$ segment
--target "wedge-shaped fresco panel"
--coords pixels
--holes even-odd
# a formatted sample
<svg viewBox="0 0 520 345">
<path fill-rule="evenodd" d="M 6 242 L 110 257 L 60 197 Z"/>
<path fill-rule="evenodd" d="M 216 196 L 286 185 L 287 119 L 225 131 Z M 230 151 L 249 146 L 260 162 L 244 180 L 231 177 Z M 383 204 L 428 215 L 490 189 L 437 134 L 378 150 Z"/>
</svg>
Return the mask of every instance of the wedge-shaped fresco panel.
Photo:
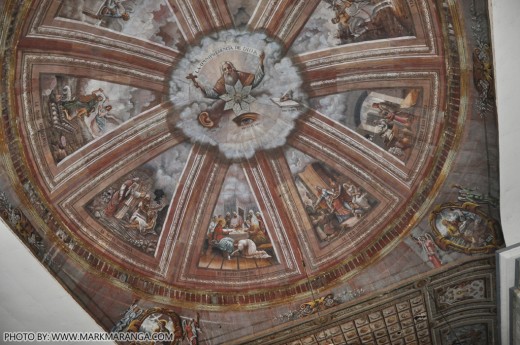
<svg viewBox="0 0 520 345">
<path fill-rule="evenodd" d="M 58 14 L 61 17 L 81 21 L 93 25 L 102 27 L 131 36 L 147 40 L 173 48 L 178 49 L 183 47 L 185 42 L 176 20 L 169 7 L 166 2 L 162 0 L 154 1 L 142 1 L 124 0 L 120 1 L 112 0 L 71 0 L 63 2 Z"/>
<path fill-rule="evenodd" d="M 310 106 L 326 116 L 359 134 L 367 140 L 389 152 L 403 161 L 407 161 L 418 139 L 418 132 L 421 114 L 424 109 L 420 106 L 422 100 L 420 89 L 386 89 L 382 90 L 361 90 L 315 98 L 311 100 Z"/>
<path fill-rule="evenodd" d="M 353 2 L 345 1 L 321 1 L 311 17 L 296 40 L 291 50 L 297 54 L 305 53 L 351 43 L 407 36 L 413 35 L 413 25 L 408 6 L 404 0 L 369 0 Z"/>
<path fill-rule="evenodd" d="M 93 198 L 85 207 L 90 216 L 97 220 L 103 227 L 131 246 L 151 256 L 155 253 L 166 215 L 173 195 L 191 148 L 191 144 L 181 144 L 132 171 L 112 183 Z"/>
<path fill-rule="evenodd" d="M 160 96 L 150 91 L 122 85 L 92 79 L 78 78 L 72 76 L 48 74 L 42 74 L 40 78 L 42 105 L 42 116 L 47 125 L 45 129 L 48 142 L 54 161 L 58 163 L 83 146 L 112 130 L 130 118 L 160 103 Z"/>
<path fill-rule="evenodd" d="M 239 165 L 233 164 L 229 168 L 213 213 L 211 221 L 207 229 L 207 234 L 198 266 L 202 268 L 236 270 L 254 269 L 273 265 L 277 263 L 276 257 L 263 214 L 259 207 L 244 173 Z"/>
<path fill-rule="evenodd" d="M 378 203 L 377 199 L 371 195 L 358 183 L 344 175 L 339 173 L 327 165 L 314 159 L 295 149 L 286 150 L 286 157 L 294 177 L 297 189 L 312 224 L 316 237 L 324 244 L 333 240 L 348 232 L 364 217 L 370 214 L 373 209 Z"/>
</svg>

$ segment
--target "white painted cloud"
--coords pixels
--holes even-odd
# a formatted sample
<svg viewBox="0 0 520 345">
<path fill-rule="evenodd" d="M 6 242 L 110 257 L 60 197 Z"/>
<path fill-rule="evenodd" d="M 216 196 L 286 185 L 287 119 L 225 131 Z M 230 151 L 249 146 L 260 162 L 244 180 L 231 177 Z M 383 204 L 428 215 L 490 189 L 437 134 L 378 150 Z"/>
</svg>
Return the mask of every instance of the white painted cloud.
<svg viewBox="0 0 520 345">
<path fill-rule="evenodd" d="M 349 103 L 348 95 L 344 93 L 340 94 L 335 94 L 314 99 L 310 102 L 310 106 L 317 111 L 335 121 L 342 123 L 346 115 L 348 109 Z"/>
<path fill-rule="evenodd" d="M 42 95 L 48 96 L 54 90 L 57 85 L 57 79 L 55 75 L 43 74 L 40 77 L 40 87 L 42 91 Z"/>
<path fill-rule="evenodd" d="M 192 147 L 189 143 L 182 143 L 169 150 L 145 164 L 156 172 L 154 180 L 155 183 L 153 187 L 155 189 L 162 189 L 168 197 L 169 200 L 172 197 L 176 187 L 181 177 L 182 172 L 185 166 Z"/>
<path fill-rule="evenodd" d="M 340 43 L 340 39 L 336 37 L 338 29 L 337 24 L 333 24 L 331 20 L 334 16 L 333 10 L 329 8 L 328 4 L 322 1 L 317 7 L 315 11 L 312 15 L 291 47 L 290 52 L 297 54 L 301 54 L 336 46 Z"/>
<path fill-rule="evenodd" d="M 85 9 L 85 4 L 81 1 L 63 1 L 62 6 L 59 13 L 61 17 L 62 16 L 66 18 L 82 21 L 86 21 L 87 17 L 84 13 Z"/>
<path fill-rule="evenodd" d="M 294 148 L 289 147 L 284 150 L 286 159 L 292 174 L 295 175 L 301 172 L 309 165 L 317 161 L 317 160 Z"/>
<path fill-rule="evenodd" d="M 248 205 L 252 203 L 256 203 L 252 193 L 251 189 L 243 171 L 240 165 L 236 164 L 232 164 L 228 171 L 221 190 L 220 195 L 218 202 L 219 205 L 222 205 L 227 202 L 231 201 L 236 198 L 237 203 L 240 205 Z"/>
<path fill-rule="evenodd" d="M 176 125 L 195 142 L 217 146 L 227 158 L 249 158 L 258 150 L 270 149 L 284 145 L 287 137 L 294 126 L 294 120 L 303 111 L 303 107 L 286 108 L 282 109 L 271 99 L 281 97 L 289 90 L 293 90 L 293 99 L 303 102 L 307 97 L 301 90 L 302 81 L 297 70 L 289 58 L 282 58 L 282 47 L 262 33 L 247 33 L 234 30 L 228 30 L 204 38 L 199 45 L 190 48 L 173 73 L 170 85 L 170 97 L 181 119 Z M 251 111 L 260 115 L 256 125 L 239 128 L 232 120 L 237 115 L 232 112 L 223 113 L 218 127 L 210 129 L 201 126 L 197 119 L 200 112 L 208 110 L 220 101 L 208 98 L 186 78 L 189 73 L 197 75 L 200 84 L 211 88 L 220 76 L 220 67 L 223 62 L 229 60 L 233 62 L 238 70 L 253 74 L 259 65 L 258 59 L 261 52 L 265 54 L 264 66 L 265 75 L 261 83 L 251 91 L 250 95 L 257 100 L 251 104 Z"/>
<path fill-rule="evenodd" d="M 121 32 L 130 36 L 139 37 L 158 43 L 165 45 L 174 46 L 183 40 L 175 18 L 164 1 L 128 1 L 132 5 L 128 5 L 130 9 L 130 20 L 121 23 Z M 166 42 L 160 34 L 161 33 L 169 32 L 169 37 L 174 42 L 170 43 Z"/>
<path fill-rule="evenodd" d="M 122 27 L 121 32 L 131 36 L 148 38 L 153 37 L 158 30 L 158 23 L 154 21 L 154 16 L 153 12 L 158 11 L 163 3 L 162 1 L 145 1 L 147 2 L 136 1 L 135 4 L 131 6 L 130 20 L 124 22 Z"/>
<path fill-rule="evenodd" d="M 227 0 L 227 4 L 231 14 L 233 18 L 234 24 L 238 27 L 246 25 L 250 19 L 259 1 L 251 0 Z"/>
</svg>

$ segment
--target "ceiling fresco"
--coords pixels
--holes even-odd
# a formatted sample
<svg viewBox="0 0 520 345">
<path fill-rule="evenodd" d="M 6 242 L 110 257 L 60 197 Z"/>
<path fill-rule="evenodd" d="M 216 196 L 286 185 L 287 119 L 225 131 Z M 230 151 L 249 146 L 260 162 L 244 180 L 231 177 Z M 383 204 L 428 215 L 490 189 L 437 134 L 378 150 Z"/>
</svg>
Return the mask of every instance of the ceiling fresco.
<svg viewBox="0 0 520 345">
<path fill-rule="evenodd" d="M 496 342 L 495 250 L 503 245 L 499 219 L 498 146 L 492 55 L 486 1 L 424 0 L 146 0 L 36 0 L 20 2 L 8 0 L 0 4 L 2 53 L 0 209 L 3 219 L 79 304 L 107 331 L 169 335 L 171 344 L 492 344 Z"/>
</svg>

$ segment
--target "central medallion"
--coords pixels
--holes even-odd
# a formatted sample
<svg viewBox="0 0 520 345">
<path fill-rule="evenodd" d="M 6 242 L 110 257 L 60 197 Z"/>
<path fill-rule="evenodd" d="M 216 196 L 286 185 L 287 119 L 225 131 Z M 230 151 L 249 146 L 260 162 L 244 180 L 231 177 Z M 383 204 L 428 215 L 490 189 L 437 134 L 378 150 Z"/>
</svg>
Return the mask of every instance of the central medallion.
<svg viewBox="0 0 520 345">
<path fill-rule="evenodd" d="M 180 118 L 177 125 L 193 142 L 217 146 L 226 157 L 231 159 L 250 158 L 256 151 L 271 149 L 284 145 L 287 137 L 294 126 L 294 121 L 304 110 L 305 95 L 301 91 L 302 81 L 296 68 L 290 59 L 282 56 L 282 46 L 262 33 L 251 33 L 228 30 L 202 40 L 200 45 L 189 50 L 173 73 L 170 85 L 170 97 Z"/>
</svg>

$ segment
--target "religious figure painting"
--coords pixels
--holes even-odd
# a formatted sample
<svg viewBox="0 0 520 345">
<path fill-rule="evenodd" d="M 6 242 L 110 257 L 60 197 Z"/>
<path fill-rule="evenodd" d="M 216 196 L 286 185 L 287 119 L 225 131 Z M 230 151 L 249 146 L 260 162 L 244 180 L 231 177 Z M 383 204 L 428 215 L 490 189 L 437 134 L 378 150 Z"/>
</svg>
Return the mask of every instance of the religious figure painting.
<svg viewBox="0 0 520 345">
<path fill-rule="evenodd" d="M 102 27 L 128 35 L 151 41 L 171 48 L 178 49 L 182 48 L 186 44 L 177 22 L 170 7 L 165 0 L 151 1 L 121 0 L 71 0 L 69 1 L 63 1 L 58 16 L 66 18 L 81 21 L 93 25 Z"/>
<path fill-rule="evenodd" d="M 265 218 L 254 197 L 244 174 L 239 165 L 233 164 L 229 169 L 218 199 L 209 225 L 207 229 L 202 254 L 199 261 L 199 267 L 214 269 L 227 269 L 238 270 L 251 269 L 270 266 L 276 263 L 276 255 L 274 251 L 269 230 Z"/>
<path fill-rule="evenodd" d="M 92 79 L 79 78 L 72 76 L 63 75 L 41 74 L 40 79 L 40 84 L 42 95 L 42 117 L 46 124 L 45 129 L 51 153 L 55 163 L 59 163 L 71 154 L 89 142 L 102 136 L 120 125 L 130 118 L 155 105 L 160 101 L 159 96 L 150 91 Z"/>
<path fill-rule="evenodd" d="M 300 34 L 291 49 L 295 54 L 299 54 L 346 44 L 399 37 L 413 36 L 413 24 L 407 3 L 403 0 L 322 0 Z"/>
<path fill-rule="evenodd" d="M 306 211 L 313 225 L 316 236 L 323 243 L 327 243 L 344 234 L 354 227 L 362 218 L 367 216 L 378 204 L 377 200 L 364 189 L 360 183 L 338 172 L 325 164 L 310 157 L 295 149 L 286 150 L 287 160 L 294 175 L 296 186 Z"/>
<path fill-rule="evenodd" d="M 440 256 L 438 247 L 436 245 L 431 234 L 430 233 L 426 233 L 416 237 L 412 233 L 411 238 L 421 249 L 421 255 L 424 259 L 425 256 L 427 260 L 434 268 L 442 267 L 443 263 Z"/>
<path fill-rule="evenodd" d="M 485 214 L 479 205 L 471 202 L 464 202 L 463 204 L 447 203 L 438 206 L 430 213 L 430 225 L 435 236 L 435 240 L 440 247 L 445 250 L 450 249 L 467 254 L 484 253 L 494 252 L 503 242 L 501 235 L 499 222 Z"/>
<path fill-rule="evenodd" d="M 230 159 L 251 158 L 256 151 L 276 148 L 285 144 L 287 137 L 294 127 L 294 121 L 305 111 L 303 81 L 296 67 L 290 59 L 283 57 L 283 47 L 277 42 L 268 38 L 264 33 L 256 32 L 251 35 L 235 29 L 218 32 L 214 37 L 206 37 L 201 43 L 202 49 L 193 49 L 186 54 L 180 63 L 181 67 L 174 71 L 170 85 L 171 93 L 170 99 L 175 106 L 175 111 L 181 115 L 177 126 L 196 143 L 215 145 L 225 157 Z"/>
<path fill-rule="evenodd" d="M 353 130 L 366 139 L 404 161 L 408 159 L 418 138 L 418 130 L 421 119 L 421 114 L 424 110 L 421 104 L 421 89 L 384 89 L 382 90 L 360 90 L 314 98 L 310 101 L 310 106 L 326 116 Z"/>
<path fill-rule="evenodd" d="M 139 332 L 142 332 L 150 334 L 157 333 L 163 333 L 171 335 L 175 334 L 174 333 L 174 329 L 173 322 L 169 316 L 161 313 L 155 313 L 146 317 L 139 327 Z M 168 341 L 167 344 L 173 343 L 172 341 Z"/>
<path fill-rule="evenodd" d="M 154 255 L 158 240 L 162 232 L 162 227 L 178 181 L 181 175 L 184 163 L 187 158 L 191 148 L 191 144 L 180 144 L 173 149 L 155 158 L 112 183 L 90 201 L 86 206 L 87 212 L 102 225 L 131 246 L 149 255 Z"/>
</svg>

